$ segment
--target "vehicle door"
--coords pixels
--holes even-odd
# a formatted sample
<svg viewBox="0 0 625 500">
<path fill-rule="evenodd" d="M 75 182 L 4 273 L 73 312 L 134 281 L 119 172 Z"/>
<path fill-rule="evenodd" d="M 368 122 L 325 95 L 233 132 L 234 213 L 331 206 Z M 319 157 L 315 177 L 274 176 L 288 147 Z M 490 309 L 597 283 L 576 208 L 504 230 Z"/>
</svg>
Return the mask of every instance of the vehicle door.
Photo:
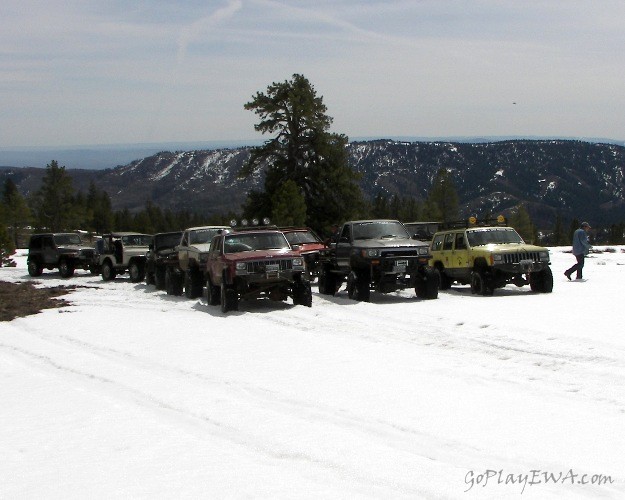
<svg viewBox="0 0 625 500">
<path fill-rule="evenodd" d="M 215 236 L 212 240 L 209 250 L 208 258 L 206 266 L 207 266 L 206 272 L 210 278 L 213 285 L 221 285 L 223 272 L 223 237 L 219 236 Z"/>
<path fill-rule="evenodd" d="M 353 244 L 352 243 L 352 229 L 351 224 L 345 224 L 342 229 L 336 245 L 336 256 L 338 268 L 349 268 L 350 262 L 350 257 Z"/>
<path fill-rule="evenodd" d="M 188 268 L 189 260 L 189 240 L 190 236 L 189 231 L 185 231 L 182 236 L 179 248 L 178 254 L 179 262 L 179 266 L 182 270 L 186 270 Z"/>
<path fill-rule="evenodd" d="M 454 234 L 454 243 L 450 261 L 454 271 L 454 276 L 461 277 L 470 272 L 469 262 L 470 258 L 467 240 L 464 231 L 459 231 Z"/>
<path fill-rule="evenodd" d="M 55 265 L 58 260 L 58 253 L 53 240 L 52 236 L 47 235 L 42 237 L 42 248 L 43 262 L 47 265 Z"/>
</svg>

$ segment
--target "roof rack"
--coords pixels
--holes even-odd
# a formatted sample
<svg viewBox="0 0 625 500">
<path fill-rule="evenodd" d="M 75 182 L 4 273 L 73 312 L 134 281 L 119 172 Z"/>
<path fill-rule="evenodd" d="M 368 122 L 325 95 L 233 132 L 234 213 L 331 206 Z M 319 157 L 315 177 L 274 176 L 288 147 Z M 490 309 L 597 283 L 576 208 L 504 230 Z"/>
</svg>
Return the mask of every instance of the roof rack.
<svg viewBox="0 0 625 500">
<path fill-rule="evenodd" d="M 493 226 L 507 226 L 507 218 L 501 214 L 495 218 L 491 217 L 489 218 L 479 219 L 474 216 L 469 217 L 468 219 L 456 221 L 449 221 L 441 223 L 441 230 L 452 229 Z"/>
</svg>

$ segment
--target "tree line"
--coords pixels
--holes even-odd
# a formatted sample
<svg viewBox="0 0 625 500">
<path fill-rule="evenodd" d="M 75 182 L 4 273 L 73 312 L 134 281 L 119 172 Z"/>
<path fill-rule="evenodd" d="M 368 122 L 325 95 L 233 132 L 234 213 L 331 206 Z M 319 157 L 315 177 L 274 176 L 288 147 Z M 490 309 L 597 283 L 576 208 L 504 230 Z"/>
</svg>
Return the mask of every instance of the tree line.
<svg viewBox="0 0 625 500">
<path fill-rule="evenodd" d="M 202 225 L 226 225 L 231 218 L 269 216 L 275 225 L 309 226 L 322 235 L 329 234 L 332 226 L 351 219 L 386 218 L 408 221 L 459 221 L 459 198 L 449 171 L 442 166 L 436 174 L 425 200 L 380 193 L 372 200 L 365 200 L 358 183 L 360 176 L 349 167 L 346 147 L 349 139 L 344 135 L 330 132 L 332 122 L 322 98 L 303 75 L 295 74 L 291 80 L 271 84 L 264 92 L 258 92 L 243 107 L 260 117 L 254 130 L 271 136 L 263 145 L 253 148 L 249 160 L 240 173 L 243 178 L 265 169 L 264 189 L 249 192 L 239 214 L 228 213 L 209 217 L 186 211 L 163 210 L 148 200 L 142 210 L 132 213 L 127 209 L 114 211 L 108 194 L 91 183 L 86 194 L 74 189 L 70 175 L 54 159 L 47 165 L 41 188 L 25 199 L 10 178 L 5 182 L 0 200 L 0 258 L 4 259 L 19 245 L 26 230 L 56 232 L 80 229 L 97 235 L 110 231 L 134 231 L 152 234 Z M 523 204 L 511 210 L 508 222 L 528 242 L 569 245 L 573 231 L 580 225 L 575 219 L 567 226 L 558 215 L 548 239 L 540 235 Z M 607 244 L 624 244 L 625 224 L 613 224 L 603 235 Z M 492 214 L 472 214 L 484 219 Z"/>
</svg>

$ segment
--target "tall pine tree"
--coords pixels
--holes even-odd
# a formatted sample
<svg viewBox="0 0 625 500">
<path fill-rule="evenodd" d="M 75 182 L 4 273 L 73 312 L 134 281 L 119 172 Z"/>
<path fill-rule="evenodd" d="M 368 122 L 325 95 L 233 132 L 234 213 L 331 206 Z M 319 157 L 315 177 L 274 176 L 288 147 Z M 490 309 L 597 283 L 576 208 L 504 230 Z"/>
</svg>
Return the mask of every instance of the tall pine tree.
<svg viewBox="0 0 625 500">
<path fill-rule="evenodd" d="M 253 149 L 248 164 L 242 169 L 241 176 L 247 176 L 266 167 L 264 192 L 250 192 L 244 207 L 244 215 L 260 217 L 271 213 L 275 197 L 285 181 L 292 180 L 302 192 L 306 203 L 307 224 L 320 232 L 326 232 L 333 223 L 341 222 L 361 212 L 364 206 L 361 191 L 357 183 L 358 176 L 348 165 L 347 136 L 328 132 L 333 119 L 326 114 L 327 109 L 309 81 L 302 75 L 294 74 L 291 80 L 271 84 L 265 93 L 259 92 L 244 106 L 246 110 L 252 111 L 261 119 L 254 129 L 263 134 L 275 135 L 262 145 Z"/>
</svg>

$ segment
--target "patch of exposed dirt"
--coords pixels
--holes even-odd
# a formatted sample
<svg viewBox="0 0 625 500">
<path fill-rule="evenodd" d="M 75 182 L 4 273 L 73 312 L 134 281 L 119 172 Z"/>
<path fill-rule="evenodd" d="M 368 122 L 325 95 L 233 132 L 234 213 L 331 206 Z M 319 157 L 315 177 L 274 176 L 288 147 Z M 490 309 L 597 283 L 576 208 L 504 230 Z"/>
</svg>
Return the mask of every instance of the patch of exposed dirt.
<svg viewBox="0 0 625 500">
<path fill-rule="evenodd" d="M 70 304 L 67 300 L 54 298 L 76 289 L 76 286 L 60 286 L 44 288 L 36 288 L 32 282 L 14 283 L 0 281 L 0 321 L 10 321 L 18 317 L 22 317 L 39 313 L 44 309 L 64 307 Z"/>
</svg>

